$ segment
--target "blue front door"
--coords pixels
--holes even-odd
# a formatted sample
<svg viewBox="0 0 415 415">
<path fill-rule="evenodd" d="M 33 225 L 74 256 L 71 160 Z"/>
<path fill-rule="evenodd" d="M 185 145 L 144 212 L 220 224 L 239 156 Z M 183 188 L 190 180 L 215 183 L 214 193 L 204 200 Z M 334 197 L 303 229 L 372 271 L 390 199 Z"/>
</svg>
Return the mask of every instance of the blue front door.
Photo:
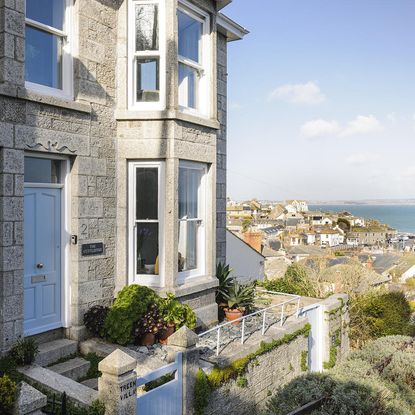
<svg viewBox="0 0 415 415">
<path fill-rule="evenodd" d="M 24 332 L 26 336 L 57 328 L 62 326 L 61 293 L 62 289 L 61 272 L 61 189 L 44 187 L 26 187 L 24 199 Z"/>
</svg>

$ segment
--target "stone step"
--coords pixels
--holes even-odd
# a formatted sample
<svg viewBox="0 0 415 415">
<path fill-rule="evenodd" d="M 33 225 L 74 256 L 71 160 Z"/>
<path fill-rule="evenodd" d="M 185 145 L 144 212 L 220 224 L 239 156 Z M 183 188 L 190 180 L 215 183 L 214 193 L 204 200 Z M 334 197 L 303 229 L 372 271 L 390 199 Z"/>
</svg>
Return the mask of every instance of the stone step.
<svg viewBox="0 0 415 415">
<path fill-rule="evenodd" d="M 97 390 L 98 390 L 98 378 L 90 378 L 92 379 L 86 379 L 80 383 L 92 389 Z"/>
<path fill-rule="evenodd" d="M 67 377 L 74 380 L 78 380 L 79 378 L 84 377 L 87 373 L 90 367 L 90 362 L 80 357 L 76 357 L 67 361 L 53 365 L 53 366 L 48 367 L 48 369 L 63 376 Z"/>
<path fill-rule="evenodd" d="M 47 366 L 61 359 L 77 353 L 77 342 L 72 340 L 66 339 L 59 339 L 50 342 L 39 344 L 39 352 L 35 359 L 35 363 L 41 366 Z"/>
<path fill-rule="evenodd" d="M 98 399 L 98 392 L 90 388 L 71 379 L 61 375 L 41 366 L 34 365 L 18 368 L 18 371 L 31 381 L 41 384 L 45 388 L 52 392 L 61 394 L 65 391 L 69 400 L 84 407 L 89 406 L 96 400 Z"/>
</svg>

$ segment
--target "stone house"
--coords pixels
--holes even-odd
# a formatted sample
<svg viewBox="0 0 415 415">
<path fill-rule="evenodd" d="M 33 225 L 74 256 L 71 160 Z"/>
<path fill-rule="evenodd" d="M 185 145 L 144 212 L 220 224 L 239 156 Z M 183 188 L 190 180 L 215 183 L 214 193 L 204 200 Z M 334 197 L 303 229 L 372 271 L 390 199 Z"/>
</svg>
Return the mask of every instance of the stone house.
<svg viewBox="0 0 415 415">
<path fill-rule="evenodd" d="M 240 39 L 248 32 L 219 11 L 231 1 L 223 0 L 0 0 L 0 352 L 6 350 L 21 336 L 66 337 L 78 340 L 84 336 L 83 315 L 93 304 L 110 304 L 117 291 L 129 283 L 149 285 L 161 294 L 171 292 L 195 309 L 202 324 L 211 324 L 217 320 L 215 264 L 226 257 L 226 108 L 227 42 Z"/>
</svg>

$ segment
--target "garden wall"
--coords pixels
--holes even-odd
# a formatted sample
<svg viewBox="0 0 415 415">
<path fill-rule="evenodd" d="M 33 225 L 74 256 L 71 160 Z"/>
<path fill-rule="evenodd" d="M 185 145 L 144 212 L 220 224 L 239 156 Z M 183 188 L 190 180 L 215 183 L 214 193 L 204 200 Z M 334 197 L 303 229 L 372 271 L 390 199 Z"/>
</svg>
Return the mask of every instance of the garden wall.
<svg viewBox="0 0 415 415">
<path fill-rule="evenodd" d="M 259 409 L 263 409 L 264 405 L 270 396 L 275 393 L 278 388 L 303 373 L 304 363 L 302 364 L 304 354 L 308 349 L 308 336 L 301 334 L 289 342 L 276 347 L 270 351 L 258 356 L 248 364 L 245 373 L 234 380 L 230 380 L 211 392 L 208 400 L 208 404 L 203 413 L 206 415 L 233 414 L 237 415 L 252 414 Z M 293 333 L 299 330 L 298 324 L 293 324 L 291 328 L 286 327 L 286 334 Z M 302 327 L 306 324 L 303 322 Z"/>
</svg>

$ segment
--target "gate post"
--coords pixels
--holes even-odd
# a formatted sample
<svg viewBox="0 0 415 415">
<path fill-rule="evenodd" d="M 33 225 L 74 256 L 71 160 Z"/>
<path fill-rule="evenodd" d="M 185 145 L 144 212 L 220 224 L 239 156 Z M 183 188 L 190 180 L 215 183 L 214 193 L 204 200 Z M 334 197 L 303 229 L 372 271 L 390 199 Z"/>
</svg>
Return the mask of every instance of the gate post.
<svg viewBox="0 0 415 415">
<path fill-rule="evenodd" d="M 136 415 L 137 389 L 136 384 L 137 376 L 134 370 L 137 364 L 136 360 L 119 349 L 117 349 L 99 363 L 98 368 L 103 374 L 98 380 L 98 394 L 99 400 L 105 404 L 106 411 L 105 412 L 106 415 Z"/>
<path fill-rule="evenodd" d="M 185 326 L 183 326 L 168 338 L 169 353 L 172 358 L 177 352 L 182 352 L 183 355 L 182 360 L 182 415 L 189 415 L 193 414 L 193 405 L 194 387 L 199 366 L 199 351 L 196 345 L 199 337 L 191 330 Z"/>
</svg>

